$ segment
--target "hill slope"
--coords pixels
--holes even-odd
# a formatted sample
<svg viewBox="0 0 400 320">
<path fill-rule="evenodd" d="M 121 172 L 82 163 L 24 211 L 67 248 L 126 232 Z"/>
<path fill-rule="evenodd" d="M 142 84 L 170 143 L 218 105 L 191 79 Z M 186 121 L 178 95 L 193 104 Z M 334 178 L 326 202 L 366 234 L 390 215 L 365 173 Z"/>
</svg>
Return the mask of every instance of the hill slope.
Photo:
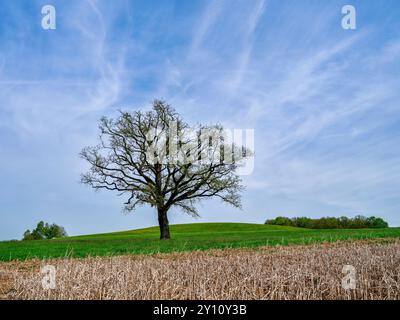
<svg viewBox="0 0 400 320">
<path fill-rule="evenodd" d="M 18 259 L 45 258 L 71 256 L 76 257 L 151 253 L 180 251 L 203 250 L 214 248 L 225 248 L 252 247 L 282 244 L 304 244 L 328 241 L 391 237 L 400 237 L 400 228 L 349 230 L 314 230 L 298 228 L 253 224 L 227 223 L 197 223 L 195 224 L 174 225 L 170 226 L 172 239 L 168 241 L 160 241 L 158 227 L 111 233 L 80 236 L 56 240 L 16 242 L 0 242 L 0 260 L 5 261 Z"/>
</svg>

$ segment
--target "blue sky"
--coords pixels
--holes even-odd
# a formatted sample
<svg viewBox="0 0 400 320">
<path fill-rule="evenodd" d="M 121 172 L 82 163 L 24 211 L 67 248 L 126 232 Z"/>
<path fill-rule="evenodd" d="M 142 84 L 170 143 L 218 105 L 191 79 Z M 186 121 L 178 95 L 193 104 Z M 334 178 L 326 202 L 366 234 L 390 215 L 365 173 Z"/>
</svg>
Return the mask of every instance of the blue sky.
<svg viewBox="0 0 400 320">
<path fill-rule="evenodd" d="M 87 167 L 77 155 L 84 146 L 96 144 L 98 119 L 103 115 L 115 115 L 117 109 L 132 110 L 148 107 L 153 98 L 165 98 L 191 123 L 221 123 L 230 128 L 255 128 L 255 171 L 243 179 L 247 189 L 243 195 L 243 211 L 237 210 L 213 200 L 200 206 L 201 221 L 233 221 L 261 223 L 266 219 L 279 215 L 316 217 L 364 214 L 383 216 L 394 226 L 400 226 L 400 5 L 398 0 L 352 1 L 271 0 L 237 1 L 233 0 L 197 1 L 93 1 L 76 0 L 16 1 L 0 0 L 0 229 L 0 239 L 20 238 L 23 232 L 41 220 L 62 224 L 71 235 L 130 229 L 157 224 L 154 211 L 144 207 L 128 215 L 121 213 L 123 199 L 105 192 L 96 193 L 79 183 L 80 175 Z M 41 27 L 41 7 L 47 4 L 55 5 L 57 15 L 57 30 L 44 31 Z M 341 26 L 341 7 L 347 3 L 357 9 L 357 30 L 344 30 Z M 174 210 L 170 214 L 171 223 L 193 222 L 192 218 Z"/>
</svg>

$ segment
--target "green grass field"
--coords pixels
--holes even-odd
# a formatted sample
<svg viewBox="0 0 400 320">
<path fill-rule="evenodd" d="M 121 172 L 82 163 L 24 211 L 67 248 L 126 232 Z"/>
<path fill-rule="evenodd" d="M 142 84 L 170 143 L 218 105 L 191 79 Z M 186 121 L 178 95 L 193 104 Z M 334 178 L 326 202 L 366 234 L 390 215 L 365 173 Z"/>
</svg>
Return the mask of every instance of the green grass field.
<svg viewBox="0 0 400 320">
<path fill-rule="evenodd" d="M 146 254 L 162 252 L 168 252 L 202 250 L 217 248 L 255 247 L 272 245 L 307 244 L 343 240 L 394 237 L 400 237 L 400 228 L 347 230 L 315 230 L 287 227 L 253 224 L 225 223 L 200 223 L 196 224 L 176 225 L 171 226 L 171 235 L 173 239 L 166 241 L 159 241 L 159 227 L 154 227 L 123 232 L 72 237 L 56 240 L 34 241 L 10 241 L 0 242 L 0 261 L 20 260 L 36 258 L 76 257 L 134 254 Z"/>
</svg>

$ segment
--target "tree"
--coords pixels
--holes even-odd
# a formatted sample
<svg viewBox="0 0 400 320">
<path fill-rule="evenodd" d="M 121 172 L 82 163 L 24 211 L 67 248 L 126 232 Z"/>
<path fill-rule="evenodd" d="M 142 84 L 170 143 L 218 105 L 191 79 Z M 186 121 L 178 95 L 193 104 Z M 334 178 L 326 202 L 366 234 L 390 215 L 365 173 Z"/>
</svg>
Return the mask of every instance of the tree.
<svg viewBox="0 0 400 320">
<path fill-rule="evenodd" d="M 160 239 L 170 239 L 168 212 L 171 207 L 176 207 L 193 216 L 199 216 L 195 206 L 201 200 L 216 197 L 233 206 L 240 208 L 240 191 L 244 190 L 236 171 L 252 153 L 247 148 L 239 147 L 230 141 L 226 132 L 220 125 L 191 127 L 181 119 L 174 109 L 164 102 L 155 100 L 151 111 L 145 112 L 138 111 L 131 113 L 120 111 L 119 117 L 115 119 L 104 117 L 100 120 L 100 142 L 97 146 L 84 148 L 80 156 L 90 164 L 90 170 L 81 176 L 81 181 L 97 190 L 104 189 L 118 192 L 127 197 L 123 210 L 129 212 L 141 205 L 147 204 L 157 209 L 158 220 L 160 229 Z"/>
<path fill-rule="evenodd" d="M 24 241 L 33 240 L 38 240 L 34 238 L 34 234 L 33 236 L 31 232 L 29 229 L 25 231 L 23 235 L 23 239 Z"/>
<path fill-rule="evenodd" d="M 36 228 L 31 231 L 29 230 L 25 231 L 24 235 L 23 236 L 23 240 L 41 240 L 48 239 L 61 238 L 67 236 L 67 234 L 64 228 L 55 224 L 51 225 L 42 221 L 41 221 L 37 224 Z"/>
<path fill-rule="evenodd" d="M 44 233 L 46 239 L 50 239 L 61 238 L 67 236 L 67 234 L 64 228 L 55 224 L 50 225 L 46 224 L 45 226 Z"/>
<path fill-rule="evenodd" d="M 368 227 L 371 228 L 388 228 L 388 223 L 381 218 L 372 216 L 372 217 L 367 218 Z"/>
<path fill-rule="evenodd" d="M 304 228 L 313 228 L 313 225 L 314 223 L 312 219 L 305 217 L 299 217 L 297 218 L 293 218 L 291 219 L 293 224 L 293 226 Z"/>
</svg>

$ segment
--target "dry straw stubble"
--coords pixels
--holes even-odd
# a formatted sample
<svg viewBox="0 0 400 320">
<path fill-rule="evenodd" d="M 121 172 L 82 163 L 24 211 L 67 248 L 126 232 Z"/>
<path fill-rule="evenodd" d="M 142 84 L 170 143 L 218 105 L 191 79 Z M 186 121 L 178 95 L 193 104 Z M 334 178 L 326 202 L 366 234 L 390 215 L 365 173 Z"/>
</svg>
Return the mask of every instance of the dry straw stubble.
<svg viewBox="0 0 400 320">
<path fill-rule="evenodd" d="M 14 282 L 8 298 L 19 299 L 400 299 L 400 241 L 385 243 L 373 241 L 362 241 L 308 246 L 295 246 L 253 249 L 236 249 L 143 256 L 130 256 L 56 260 L 36 262 L 36 267 L 27 272 L 15 267 L 13 272 Z M 39 272 L 40 267 L 49 264 L 54 265 L 56 269 L 56 290 L 44 290 L 41 285 L 43 275 Z M 341 272 L 344 265 L 354 266 L 356 271 L 356 290 L 345 290 L 342 286 L 342 280 L 346 275 Z"/>
</svg>

